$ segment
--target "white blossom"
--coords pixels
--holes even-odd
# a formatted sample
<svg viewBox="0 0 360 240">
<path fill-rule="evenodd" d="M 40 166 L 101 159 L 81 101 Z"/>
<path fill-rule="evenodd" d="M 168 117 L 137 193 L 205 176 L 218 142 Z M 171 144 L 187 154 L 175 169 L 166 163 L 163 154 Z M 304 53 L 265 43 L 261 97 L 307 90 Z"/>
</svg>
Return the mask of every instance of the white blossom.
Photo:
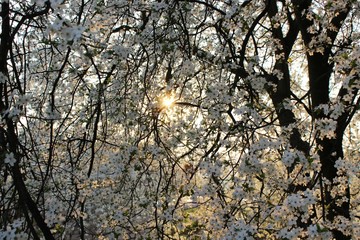
<svg viewBox="0 0 360 240">
<path fill-rule="evenodd" d="M 6 83 L 8 78 L 6 76 L 3 72 L 0 72 L 0 83 Z"/>
<path fill-rule="evenodd" d="M 4 162 L 7 164 L 11 165 L 9 166 L 14 166 L 14 165 L 16 162 L 16 158 L 15 158 L 13 153 L 11 152 L 12 153 L 7 153 L 5 156 Z"/>
</svg>

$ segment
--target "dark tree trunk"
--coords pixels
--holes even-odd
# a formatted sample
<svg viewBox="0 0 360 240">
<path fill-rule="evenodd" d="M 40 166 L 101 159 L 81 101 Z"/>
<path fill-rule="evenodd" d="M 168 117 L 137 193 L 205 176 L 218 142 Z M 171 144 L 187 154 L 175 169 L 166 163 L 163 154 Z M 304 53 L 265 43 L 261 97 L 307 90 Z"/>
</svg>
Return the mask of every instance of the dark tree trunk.
<svg viewBox="0 0 360 240">
<path fill-rule="evenodd" d="M 13 153 L 17 163 L 10 167 L 15 187 L 19 197 L 19 205 L 22 206 L 23 213 L 28 223 L 33 235 L 33 239 L 40 239 L 40 238 L 34 229 L 32 220 L 28 216 L 28 210 L 31 214 L 32 218 L 33 218 L 46 239 L 51 240 L 55 239 L 46 223 L 37 206 L 25 185 L 21 172 L 19 163 L 21 158 L 18 152 L 18 141 L 13 120 L 8 116 L 3 116 L 6 120 L 6 138 L 9 152 Z M 11 39 L 10 12 L 10 6 L 8 2 L 3 1 L 1 7 L 1 16 L 2 20 L 1 31 L 2 29 L 0 48 L 0 71 L 3 75 L 8 76 L 8 67 L 7 69 L 8 54 L 11 48 Z M 4 112 L 9 106 L 8 94 L 6 84 L 8 83 L 0 83 L 0 112 Z"/>
<path fill-rule="evenodd" d="M 344 177 L 338 173 L 336 166 L 336 160 L 344 158 L 342 141 L 345 128 L 341 125 L 340 119 L 334 119 L 337 123 L 337 130 L 334 134 L 334 138 L 323 137 L 325 138 L 317 137 L 316 142 L 319 149 L 318 152 L 322 166 L 321 167 L 321 176 L 324 180 L 323 190 L 322 188 L 324 199 L 322 199 L 323 208 L 327 209 L 324 216 L 328 221 L 333 222 L 336 217 L 341 217 L 350 218 L 350 190 L 347 184 L 343 195 L 332 196 L 331 192 L 340 184 L 335 182 L 338 177 Z M 308 53 L 308 68 L 313 117 L 314 121 L 318 121 L 323 119 L 330 118 L 318 107 L 324 104 L 330 104 L 329 91 L 329 86 L 331 74 L 333 71 L 333 67 L 329 62 L 329 57 L 327 53 L 315 53 L 311 55 Z M 349 239 L 352 237 L 344 235 L 340 230 L 332 230 L 333 234 L 336 239 Z M 340 205 L 338 201 L 344 197 L 348 200 L 342 201 Z"/>
</svg>

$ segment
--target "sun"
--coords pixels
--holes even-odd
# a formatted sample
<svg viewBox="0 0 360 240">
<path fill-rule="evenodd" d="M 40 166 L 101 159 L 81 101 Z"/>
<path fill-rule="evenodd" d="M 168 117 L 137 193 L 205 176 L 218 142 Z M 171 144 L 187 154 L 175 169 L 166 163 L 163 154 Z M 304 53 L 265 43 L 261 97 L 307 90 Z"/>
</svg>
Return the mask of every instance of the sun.
<svg viewBox="0 0 360 240">
<path fill-rule="evenodd" d="M 174 96 L 170 95 L 169 96 L 165 96 L 162 100 L 162 106 L 166 108 L 168 108 L 172 106 L 174 104 L 175 100 Z"/>
</svg>

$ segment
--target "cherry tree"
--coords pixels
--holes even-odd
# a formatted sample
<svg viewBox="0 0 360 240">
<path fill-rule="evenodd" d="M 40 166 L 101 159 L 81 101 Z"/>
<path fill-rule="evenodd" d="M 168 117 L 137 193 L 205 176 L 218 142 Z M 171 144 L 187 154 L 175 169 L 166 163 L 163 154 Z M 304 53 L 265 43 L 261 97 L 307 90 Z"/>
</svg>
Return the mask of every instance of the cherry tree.
<svg viewBox="0 0 360 240">
<path fill-rule="evenodd" d="M 350 239 L 360 235 L 359 214 L 359 115 L 360 4 L 353 0 L 264 0 L 258 1 L 196 0 L 132 1 L 110 0 L 28 1 L 4 0 L 1 5 L 0 82 L 0 105 L 2 117 L 0 128 L 1 159 L 0 236 L 4 239 L 26 238 L 43 239 L 324 239 Z"/>
</svg>

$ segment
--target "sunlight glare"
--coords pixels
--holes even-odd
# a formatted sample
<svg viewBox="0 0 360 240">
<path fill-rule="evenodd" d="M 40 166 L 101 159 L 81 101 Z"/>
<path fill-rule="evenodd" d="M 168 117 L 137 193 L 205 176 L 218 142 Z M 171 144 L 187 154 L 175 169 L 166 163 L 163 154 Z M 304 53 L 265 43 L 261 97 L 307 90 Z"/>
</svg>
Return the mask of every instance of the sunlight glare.
<svg viewBox="0 0 360 240">
<path fill-rule="evenodd" d="M 175 100 L 176 99 L 172 96 L 165 96 L 162 100 L 162 104 L 165 108 L 169 108 L 170 107 L 174 104 Z"/>
</svg>

